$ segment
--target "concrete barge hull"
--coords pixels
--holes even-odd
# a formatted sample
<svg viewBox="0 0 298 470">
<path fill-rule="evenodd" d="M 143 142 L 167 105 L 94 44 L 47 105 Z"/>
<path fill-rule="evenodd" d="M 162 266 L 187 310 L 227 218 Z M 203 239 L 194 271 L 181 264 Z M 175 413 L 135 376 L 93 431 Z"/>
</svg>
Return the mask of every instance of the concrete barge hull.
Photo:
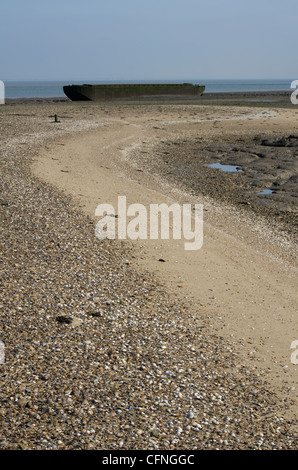
<svg viewBox="0 0 298 470">
<path fill-rule="evenodd" d="M 194 85 L 187 83 L 182 84 L 138 84 L 102 85 L 91 85 L 87 84 L 81 85 L 72 85 L 64 86 L 63 89 L 67 97 L 73 101 L 96 101 L 118 99 L 158 96 L 201 96 L 205 90 L 205 86 Z"/>
</svg>

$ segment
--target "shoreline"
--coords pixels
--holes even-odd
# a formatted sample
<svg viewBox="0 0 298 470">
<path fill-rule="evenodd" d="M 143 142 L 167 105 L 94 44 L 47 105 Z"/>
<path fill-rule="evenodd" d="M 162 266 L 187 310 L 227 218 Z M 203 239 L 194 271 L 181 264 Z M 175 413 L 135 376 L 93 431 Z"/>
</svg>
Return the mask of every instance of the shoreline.
<svg viewBox="0 0 298 470">
<path fill-rule="evenodd" d="M 180 102 L 185 103 L 200 104 L 223 105 L 227 104 L 232 105 L 243 105 L 247 106 L 250 104 L 253 106 L 279 106 L 293 108 L 295 106 L 291 103 L 290 98 L 293 90 L 281 90 L 261 91 L 218 92 L 204 92 L 202 96 L 195 98 L 191 97 L 166 97 L 157 99 L 153 97 L 140 97 L 139 99 L 105 100 L 97 103 L 107 104 L 128 103 L 137 104 L 144 103 L 175 103 Z M 60 96 L 58 97 L 48 97 L 40 98 L 36 97 L 28 98 L 8 98 L 4 101 L 6 105 L 31 104 L 56 103 L 71 102 L 71 100 L 65 96 Z M 79 104 L 84 102 L 73 102 Z M 250 99 L 254 100 L 250 103 L 249 103 Z M 97 102 L 86 102 L 89 103 L 95 103 Z"/>
<path fill-rule="evenodd" d="M 158 162 L 158 143 L 165 151 L 167 142 L 190 139 L 198 131 L 215 133 L 206 108 L 206 120 L 192 115 L 195 109 L 190 106 L 165 107 L 157 113 L 155 107 L 112 105 L 53 103 L 33 108 L 30 102 L 27 116 L 17 113 L 5 117 L 7 182 L 1 198 L 7 198 L 6 216 L 19 235 L 19 246 L 13 243 L 7 253 L 6 290 L 2 301 L 9 310 L 9 324 L 2 323 L 8 347 L 5 394 L 24 403 L 16 414 L 29 425 L 37 414 L 41 417 L 32 444 L 25 429 L 18 437 L 9 401 L 3 404 L 11 427 L 4 448 L 20 443 L 30 448 L 86 448 L 91 439 L 91 448 L 243 448 L 295 448 L 294 431 L 290 422 L 295 420 L 297 398 L 295 389 L 297 367 L 290 363 L 290 344 L 295 323 L 295 274 L 291 275 L 287 262 L 293 263 L 291 244 L 280 247 L 271 237 L 252 230 L 242 212 L 203 196 L 207 211 L 205 248 L 193 260 L 176 244 L 113 242 L 98 243 L 94 236 L 94 208 L 100 202 L 113 202 L 121 191 L 133 202 L 196 200 L 195 196 L 174 188 L 148 166 L 146 155 Z M 218 108 L 222 125 L 238 127 L 237 111 Z M 57 325 L 57 314 L 74 317 L 77 326 Z M 16 128 L 18 122 L 18 137 L 10 144 L 11 123 Z M 57 445 L 59 433 L 55 427 L 62 429 L 68 440 Z M 62 121 L 57 125 L 50 120 L 55 109 Z M 55 350 L 64 368 L 49 359 Z M 11 366 L 21 381 L 16 390 Z M 30 375 L 30 366 L 36 376 L 49 375 L 40 381 Z M 75 435 L 87 426 L 87 438 Z M 278 426 L 286 426 L 285 438 L 277 430 Z M 78 390 L 86 389 L 87 405 Z M 239 239 L 239 216 L 244 228 Z M 15 280 L 24 291 L 14 290 Z M 285 255 L 285 265 L 279 261 L 279 255 Z M 109 433 L 102 429 L 103 416 Z M 53 426 L 49 422 L 55 415 L 57 423 Z M 254 114 L 252 124 L 261 122 Z M 170 418 L 176 426 L 166 425 Z M 255 314 L 262 308 L 262 318 Z M 194 282 L 199 274 L 200 283 Z"/>
</svg>

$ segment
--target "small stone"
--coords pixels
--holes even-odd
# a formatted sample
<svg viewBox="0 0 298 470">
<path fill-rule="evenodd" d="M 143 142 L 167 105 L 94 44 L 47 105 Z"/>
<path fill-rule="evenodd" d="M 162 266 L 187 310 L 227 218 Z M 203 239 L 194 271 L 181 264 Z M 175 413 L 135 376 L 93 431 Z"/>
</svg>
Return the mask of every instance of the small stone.
<svg viewBox="0 0 298 470">
<path fill-rule="evenodd" d="M 75 327 L 78 326 L 80 326 L 83 322 L 84 321 L 76 317 L 74 317 L 71 322 L 71 325 Z"/>
<path fill-rule="evenodd" d="M 90 315 L 94 317 L 102 317 L 103 316 L 102 312 L 98 311 L 96 312 L 91 312 Z"/>
<path fill-rule="evenodd" d="M 73 320 L 72 317 L 61 315 L 60 315 L 56 317 L 56 321 L 60 323 L 71 324 Z"/>
<path fill-rule="evenodd" d="M 30 402 L 29 398 L 24 397 L 20 397 L 17 401 L 17 404 L 20 406 L 24 406 L 28 407 L 30 403 Z"/>
</svg>

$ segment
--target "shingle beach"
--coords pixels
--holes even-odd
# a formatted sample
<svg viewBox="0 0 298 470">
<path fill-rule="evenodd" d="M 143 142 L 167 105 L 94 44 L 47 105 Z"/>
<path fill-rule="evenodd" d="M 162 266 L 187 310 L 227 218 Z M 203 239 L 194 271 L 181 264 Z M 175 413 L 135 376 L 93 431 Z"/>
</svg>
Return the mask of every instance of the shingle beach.
<svg viewBox="0 0 298 470">
<path fill-rule="evenodd" d="M 297 366 L 291 362 L 291 341 L 298 340 L 296 287 L 297 283 L 297 148 L 294 135 L 298 136 L 297 111 L 295 107 L 212 105 L 207 103 L 77 103 L 51 99 L 23 102 L 13 101 L 0 108 L 1 187 L 0 192 L 1 230 L 1 307 L 0 338 L 5 348 L 5 360 L 0 366 L 0 449 L 55 450 L 229 449 L 297 449 Z M 202 202 L 206 211 L 206 230 L 203 246 L 197 256 L 201 256 L 197 290 L 194 285 L 195 275 L 190 275 L 191 262 L 180 265 L 172 244 L 151 246 L 144 241 L 99 240 L 95 235 L 95 207 L 119 194 L 129 194 L 131 202 L 148 201 L 158 199 Z M 218 161 L 241 166 L 245 174 L 223 175 L 205 165 Z M 275 189 L 274 201 L 267 196 L 261 201 L 257 193 L 269 187 Z M 273 149 L 282 149 L 276 142 L 286 137 L 283 164 Z M 271 266 L 264 276 L 251 261 L 255 257 L 264 266 Z M 226 248 L 219 259 L 215 247 L 222 242 Z M 270 161 L 273 167 L 259 170 L 260 162 Z M 235 259 L 238 253 L 227 248 L 239 245 L 239 264 Z M 250 164 L 257 177 L 247 176 Z"/>
</svg>

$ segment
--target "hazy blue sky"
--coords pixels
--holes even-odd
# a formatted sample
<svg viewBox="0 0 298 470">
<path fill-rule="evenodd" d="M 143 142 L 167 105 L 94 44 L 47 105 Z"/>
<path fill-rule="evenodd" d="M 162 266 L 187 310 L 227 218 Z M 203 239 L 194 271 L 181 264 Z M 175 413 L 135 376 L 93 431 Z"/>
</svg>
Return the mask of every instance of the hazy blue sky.
<svg viewBox="0 0 298 470">
<path fill-rule="evenodd" d="M 297 39 L 298 21 L 298 0 L 86 0 L 0 0 L 1 21 L 0 32 L 0 79 L 76 79 L 121 80 L 156 79 L 245 78 L 285 78 L 298 79 Z"/>
</svg>

